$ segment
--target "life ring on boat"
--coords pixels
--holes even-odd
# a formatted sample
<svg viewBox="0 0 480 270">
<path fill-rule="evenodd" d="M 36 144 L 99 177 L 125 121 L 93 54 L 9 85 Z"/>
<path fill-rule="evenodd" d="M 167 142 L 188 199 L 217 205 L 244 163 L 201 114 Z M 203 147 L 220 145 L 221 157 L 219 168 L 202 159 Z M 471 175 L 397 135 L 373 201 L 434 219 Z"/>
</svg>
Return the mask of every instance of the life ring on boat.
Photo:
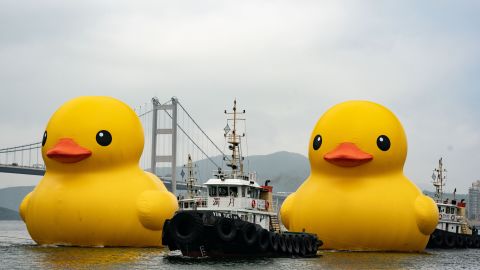
<svg viewBox="0 0 480 270">
<path fill-rule="evenodd" d="M 268 210 L 269 208 L 269 203 L 267 200 L 265 203 L 265 210 Z"/>
<path fill-rule="evenodd" d="M 252 208 L 255 208 L 256 204 L 256 201 L 254 200 L 253 199 L 251 204 Z"/>
</svg>

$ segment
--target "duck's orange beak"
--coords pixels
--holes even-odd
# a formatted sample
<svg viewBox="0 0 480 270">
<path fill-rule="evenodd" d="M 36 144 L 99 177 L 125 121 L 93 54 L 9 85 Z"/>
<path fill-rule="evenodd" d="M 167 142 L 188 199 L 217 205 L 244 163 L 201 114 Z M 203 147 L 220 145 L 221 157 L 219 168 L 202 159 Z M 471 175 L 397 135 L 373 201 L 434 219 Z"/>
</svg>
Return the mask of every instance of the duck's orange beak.
<svg viewBox="0 0 480 270">
<path fill-rule="evenodd" d="M 343 167 L 353 167 L 361 165 L 370 161 L 373 159 L 373 155 L 368 153 L 364 152 L 360 149 L 353 143 L 347 142 L 342 143 L 336 148 L 332 151 L 324 155 L 324 159 L 329 162 L 335 165 Z"/>
<path fill-rule="evenodd" d="M 69 138 L 61 138 L 54 147 L 48 150 L 46 154 L 48 157 L 63 163 L 73 163 L 78 162 L 91 156 L 92 152 L 89 150 L 80 146 L 73 140 Z"/>
</svg>

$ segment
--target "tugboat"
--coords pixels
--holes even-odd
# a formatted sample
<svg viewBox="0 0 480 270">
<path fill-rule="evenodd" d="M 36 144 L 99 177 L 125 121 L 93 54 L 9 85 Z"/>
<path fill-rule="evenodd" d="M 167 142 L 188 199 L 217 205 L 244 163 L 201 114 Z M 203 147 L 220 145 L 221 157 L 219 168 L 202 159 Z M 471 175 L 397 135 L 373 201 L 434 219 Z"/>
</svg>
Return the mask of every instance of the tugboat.
<svg viewBox="0 0 480 270">
<path fill-rule="evenodd" d="M 180 250 L 184 256 L 191 257 L 265 256 L 287 256 L 310 257 L 315 256 L 319 248 L 323 243 L 313 234 L 302 232 L 286 232 L 281 230 L 272 195 L 273 187 L 269 185 L 269 179 L 262 186 L 257 183 L 256 172 L 244 173 L 244 159 L 242 155 L 241 140 L 246 135 L 237 133 L 237 121 L 244 120 L 238 118 L 240 114 L 244 114 L 245 110 L 237 113 L 236 100 L 234 100 L 233 112 L 225 113 L 234 117 L 227 120 L 224 136 L 232 153 L 231 158 L 224 158 L 231 170 L 227 171 L 220 168 L 214 172 L 213 177 L 204 184 L 206 191 L 204 195 L 192 189 L 196 186 L 191 157 L 189 157 L 187 167 L 187 182 L 188 192 L 185 198 L 179 199 L 179 209 L 172 218 L 164 223 L 162 244 L 172 250 Z M 228 124 L 233 123 L 233 130 Z"/>
<path fill-rule="evenodd" d="M 454 198 L 451 200 L 443 198 L 443 188 L 446 178 L 445 173 L 446 171 L 443 167 L 442 157 L 440 158 L 438 168 L 434 169 L 434 172 L 432 176 L 433 184 L 436 189 L 434 199 L 437 205 L 439 212 L 439 221 L 437 227 L 430 237 L 427 247 L 430 248 L 480 248 L 480 237 L 477 229 L 469 225 L 469 224 L 465 211 L 466 204 L 463 199 L 458 202 L 455 198 L 455 190 L 453 194 Z"/>
</svg>

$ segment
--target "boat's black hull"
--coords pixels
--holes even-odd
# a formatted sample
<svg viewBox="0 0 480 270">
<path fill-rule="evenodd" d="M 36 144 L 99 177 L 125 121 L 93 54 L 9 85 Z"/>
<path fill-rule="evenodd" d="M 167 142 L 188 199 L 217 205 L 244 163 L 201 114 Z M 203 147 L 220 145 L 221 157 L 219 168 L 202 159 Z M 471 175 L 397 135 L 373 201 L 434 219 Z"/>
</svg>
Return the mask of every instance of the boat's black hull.
<svg viewBox="0 0 480 270">
<path fill-rule="evenodd" d="M 285 233 L 271 232 L 261 228 L 260 226 L 241 220 L 235 216 L 224 217 L 219 213 L 201 211 L 183 211 L 175 214 L 173 218 L 165 222 L 163 230 L 164 234 L 162 239 L 163 245 L 167 246 L 171 250 L 180 250 L 184 256 L 195 257 L 262 256 L 286 256 L 311 257 L 316 255 L 318 248 L 322 243 L 315 234 L 303 233 Z"/>
<path fill-rule="evenodd" d="M 435 229 L 434 233 L 431 234 L 429 241 L 426 248 L 443 248 L 447 249 L 460 248 L 480 248 L 480 236 L 476 234 L 464 234 L 449 232 L 443 230 Z"/>
</svg>

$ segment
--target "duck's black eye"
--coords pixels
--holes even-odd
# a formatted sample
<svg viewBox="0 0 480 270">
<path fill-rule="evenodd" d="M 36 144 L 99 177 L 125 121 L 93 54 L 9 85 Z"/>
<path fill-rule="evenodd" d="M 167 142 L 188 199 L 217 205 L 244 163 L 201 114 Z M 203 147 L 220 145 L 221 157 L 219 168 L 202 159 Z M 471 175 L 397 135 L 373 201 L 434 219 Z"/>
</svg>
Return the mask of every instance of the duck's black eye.
<svg viewBox="0 0 480 270">
<path fill-rule="evenodd" d="M 107 146 L 111 143 L 112 139 L 111 133 L 105 130 L 100 130 L 96 135 L 96 140 L 99 145 L 103 146 Z"/>
<path fill-rule="evenodd" d="M 390 142 L 389 138 L 385 135 L 380 135 L 377 139 L 377 145 L 380 150 L 385 151 L 389 150 L 390 146 Z"/>
<path fill-rule="evenodd" d="M 318 150 L 320 147 L 322 143 L 322 139 L 321 135 L 316 135 L 313 141 L 313 148 L 314 150 Z"/>
<path fill-rule="evenodd" d="M 43 135 L 42 142 L 42 146 L 44 146 L 47 140 L 47 131 L 45 131 Z"/>
</svg>

